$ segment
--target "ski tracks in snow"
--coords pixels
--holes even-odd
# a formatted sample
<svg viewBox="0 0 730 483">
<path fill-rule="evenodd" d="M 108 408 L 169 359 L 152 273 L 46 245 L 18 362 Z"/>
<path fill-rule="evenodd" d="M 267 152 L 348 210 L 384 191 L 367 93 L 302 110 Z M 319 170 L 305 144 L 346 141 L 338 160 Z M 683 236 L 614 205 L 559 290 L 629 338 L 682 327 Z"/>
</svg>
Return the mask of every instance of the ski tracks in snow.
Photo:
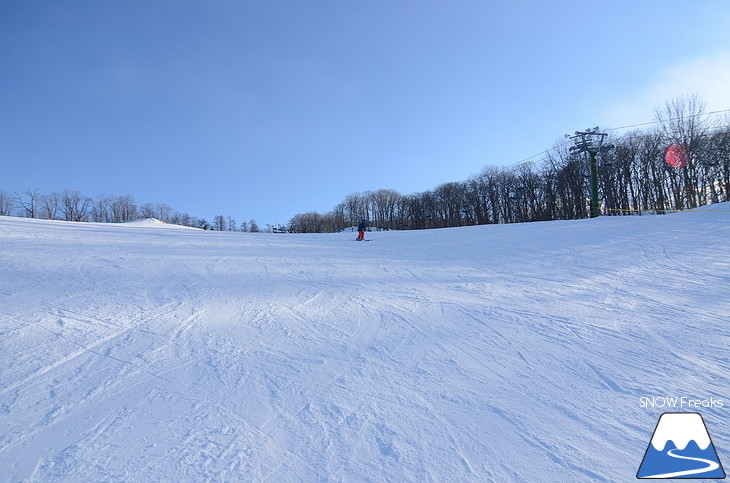
<svg viewBox="0 0 730 483">
<path fill-rule="evenodd" d="M 342 237 L 152 232 L 93 227 L 83 237 L 70 230 L 32 228 L 26 236 L 7 237 L 5 248 L 23 263 L 4 261 L 1 293 L 9 302 L 0 313 L 0 424 L 0 480 L 34 480 L 319 481 L 564 481 L 613 480 L 624 461 L 636 461 L 647 436 L 644 420 L 637 416 L 638 397 L 649 391 L 686 391 L 688 387 L 728 387 L 727 335 L 721 315 L 730 310 L 722 294 L 727 260 L 718 260 L 712 249 L 689 250 L 690 238 L 673 233 L 672 244 L 656 244 L 664 225 L 611 238 L 613 220 L 602 220 L 597 234 L 584 235 L 582 225 L 567 223 L 381 234 L 375 244 L 345 243 Z M 703 232 L 706 239 L 727 239 L 716 230 Z M 677 294 L 679 281 L 686 281 L 686 290 Z"/>
</svg>

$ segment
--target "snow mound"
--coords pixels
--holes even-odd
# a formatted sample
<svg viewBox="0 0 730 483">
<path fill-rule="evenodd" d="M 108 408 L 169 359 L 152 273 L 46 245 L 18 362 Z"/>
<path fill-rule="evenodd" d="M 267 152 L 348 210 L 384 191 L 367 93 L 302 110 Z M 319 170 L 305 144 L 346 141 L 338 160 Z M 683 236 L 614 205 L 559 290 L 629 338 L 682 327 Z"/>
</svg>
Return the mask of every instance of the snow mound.
<svg viewBox="0 0 730 483">
<path fill-rule="evenodd" d="M 172 228 L 193 229 L 197 229 L 190 227 L 168 223 L 161 221 L 155 218 L 148 218 L 144 219 L 140 219 L 127 222 L 123 223 L 124 226 L 140 227 L 151 228 Z"/>
<path fill-rule="evenodd" d="M 147 218 L 145 219 L 139 219 L 127 222 L 125 223 L 130 226 L 164 226 L 168 225 L 168 224 L 155 218 Z"/>
</svg>

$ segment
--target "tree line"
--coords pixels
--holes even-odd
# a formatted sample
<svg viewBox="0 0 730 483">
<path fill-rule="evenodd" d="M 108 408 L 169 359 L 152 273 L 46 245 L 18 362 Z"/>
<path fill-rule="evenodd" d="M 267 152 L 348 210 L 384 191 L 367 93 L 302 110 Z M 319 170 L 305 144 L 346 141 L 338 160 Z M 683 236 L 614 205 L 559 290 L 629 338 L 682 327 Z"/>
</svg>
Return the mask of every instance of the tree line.
<svg viewBox="0 0 730 483">
<path fill-rule="evenodd" d="M 464 181 L 444 183 L 429 191 L 406 195 L 387 189 L 350 194 L 328 213 L 309 212 L 295 215 L 289 223 L 292 232 L 335 232 L 357 224 L 363 218 L 370 220 L 371 226 L 386 229 L 422 229 L 473 225 L 587 218 L 590 212 L 590 181 L 587 155 L 571 152 L 569 142 L 561 141 L 541 155 L 540 159 L 506 167 L 487 166 L 479 173 Z M 703 102 L 696 96 L 672 99 L 656 111 L 656 122 L 646 130 L 634 129 L 619 135 L 609 134 L 607 141 L 614 148 L 600 154 L 598 160 L 599 203 L 603 215 L 609 215 L 680 210 L 730 200 L 730 118 L 709 120 Z M 672 167 L 664 160 L 667 146 L 677 143 L 683 146 L 688 156 L 687 166 L 680 168 Z"/>
<path fill-rule="evenodd" d="M 137 205 L 132 195 L 112 196 L 101 195 L 95 198 L 85 196 L 78 191 L 70 190 L 45 194 L 36 189 L 29 189 L 21 193 L 10 194 L 0 190 L 0 215 L 81 222 L 121 223 L 141 219 L 154 218 L 167 223 L 198 228 L 207 230 L 256 232 L 260 230 L 256 220 L 245 221 L 238 224 L 233 217 L 220 215 L 214 217 L 212 222 L 192 216 L 186 213 L 177 211 L 165 203 L 147 203 Z"/>
<path fill-rule="evenodd" d="M 589 166 L 586 155 L 570 151 L 570 142 L 563 140 L 541 154 L 539 159 L 505 167 L 488 166 L 468 180 L 444 183 L 431 190 L 405 195 L 389 188 L 350 194 L 328 213 L 307 212 L 295 215 L 286 227 L 272 227 L 272 231 L 286 231 L 302 233 L 336 232 L 358 224 L 362 218 L 369 220 L 371 226 L 386 229 L 424 229 L 488 224 L 587 218 L 590 212 Z M 609 135 L 607 141 L 614 149 L 600 154 L 598 179 L 601 214 L 608 215 L 679 210 L 730 200 L 730 117 L 709 119 L 703 102 L 696 96 L 672 99 L 656 111 L 656 121 L 650 128 Z M 212 222 L 177 211 L 163 203 L 145 203 L 138 206 L 131 195 L 87 197 L 74 190 L 44 194 L 30 188 L 22 193 L 9 194 L 0 190 L 0 215 L 18 216 L 58 220 L 120 223 L 142 218 L 155 218 L 168 223 L 220 231 L 261 231 L 255 219 L 238 223 L 232 216 L 217 215 Z M 682 144 L 688 156 L 688 163 L 682 168 L 671 167 L 665 160 L 666 148 L 672 144 Z"/>
</svg>

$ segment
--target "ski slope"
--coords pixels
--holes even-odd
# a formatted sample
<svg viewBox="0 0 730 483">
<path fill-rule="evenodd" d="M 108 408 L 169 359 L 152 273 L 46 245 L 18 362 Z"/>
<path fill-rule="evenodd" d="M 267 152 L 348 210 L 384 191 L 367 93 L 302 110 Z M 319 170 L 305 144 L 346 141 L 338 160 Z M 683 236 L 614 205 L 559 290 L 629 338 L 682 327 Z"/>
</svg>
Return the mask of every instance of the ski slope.
<svg viewBox="0 0 730 483">
<path fill-rule="evenodd" d="M 665 410 L 702 412 L 721 461 L 730 461 L 730 205 L 726 203 L 678 214 L 400 232 L 372 232 L 372 243 L 353 243 L 354 233 L 306 235 L 207 232 L 152 224 L 120 225 L 84 224 L 0 217 L 0 481 L 251 481 L 536 482 L 633 481 L 659 416 Z M 724 401 L 723 408 L 651 408 L 639 404 L 644 396 L 673 396 Z"/>
</svg>

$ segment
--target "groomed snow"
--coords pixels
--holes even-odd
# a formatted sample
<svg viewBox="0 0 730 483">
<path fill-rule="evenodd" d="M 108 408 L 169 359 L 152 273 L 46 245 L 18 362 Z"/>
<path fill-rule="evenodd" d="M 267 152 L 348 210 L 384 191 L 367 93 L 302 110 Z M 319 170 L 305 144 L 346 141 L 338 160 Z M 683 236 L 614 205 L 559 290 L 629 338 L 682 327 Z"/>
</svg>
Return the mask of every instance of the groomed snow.
<svg viewBox="0 0 730 483">
<path fill-rule="evenodd" d="M 679 214 L 401 232 L 373 232 L 371 243 L 355 243 L 353 233 L 309 235 L 235 233 L 56 222 L 0 217 L 0 481 L 417 481 L 519 481 L 632 481 L 662 411 L 694 411 L 702 413 L 721 460 L 730 460 L 730 350 L 730 205 L 722 204 Z M 724 401 L 724 407 L 677 408 L 643 407 L 640 397 L 673 396 Z"/>
</svg>

